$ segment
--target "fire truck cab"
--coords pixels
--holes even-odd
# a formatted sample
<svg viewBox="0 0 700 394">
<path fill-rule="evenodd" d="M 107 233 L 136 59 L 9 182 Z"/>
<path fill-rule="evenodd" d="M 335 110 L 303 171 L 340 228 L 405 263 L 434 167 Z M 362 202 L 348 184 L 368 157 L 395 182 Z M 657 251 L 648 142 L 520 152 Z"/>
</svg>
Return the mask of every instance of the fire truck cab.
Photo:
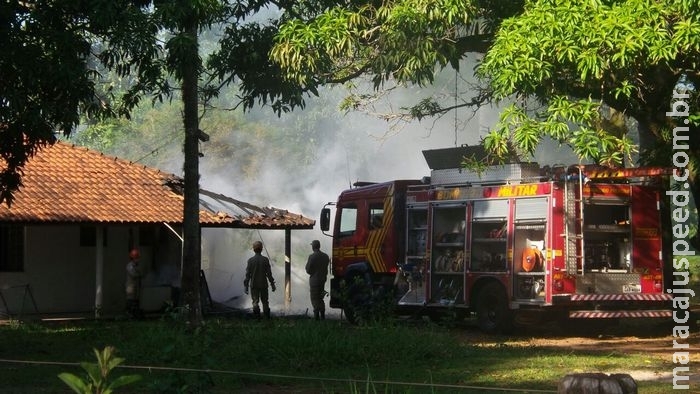
<svg viewBox="0 0 700 394">
<path fill-rule="evenodd" d="M 487 168 L 479 174 L 459 167 L 464 157 L 486 155 L 482 147 L 460 147 L 423 152 L 431 169 L 431 176 L 420 180 L 397 180 L 381 183 L 360 183 L 341 193 L 337 201 L 323 208 L 320 222 L 323 231 L 330 230 L 330 205 L 335 205 L 332 257 L 331 307 L 342 308 L 350 322 L 359 318 L 362 307 L 382 299 L 391 298 L 399 312 L 433 315 L 449 311 L 459 317 L 474 313 L 481 330 L 492 333 L 509 331 L 517 312 L 538 311 L 560 318 L 642 318 L 670 316 L 670 296 L 664 293 L 664 262 L 661 212 L 664 182 L 670 171 L 659 168 L 610 169 L 592 166 L 541 168 L 535 163 L 512 162 Z"/>
</svg>

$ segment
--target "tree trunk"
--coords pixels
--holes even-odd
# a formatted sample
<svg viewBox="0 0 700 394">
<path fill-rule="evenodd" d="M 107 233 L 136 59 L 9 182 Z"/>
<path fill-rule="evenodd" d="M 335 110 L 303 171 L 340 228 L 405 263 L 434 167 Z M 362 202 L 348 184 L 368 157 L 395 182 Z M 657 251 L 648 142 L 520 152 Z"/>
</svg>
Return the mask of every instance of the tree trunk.
<svg viewBox="0 0 700 394">
<path fill-rule="evenodd" d="M 189 61 L 182 61 L 182 96 L 184 108 L 185 141 L 184 146 L 184 179 L 183 246 L 182 292 L 183 300 L 188 312 L 188 322 L 193 328 L 202 325 L 202 311 L 200 291 L 201 249 L 201 232 L 199 220 L 199 179 L 198 114 L 198 69 L 199 61 L 196 22 L 190 22 L 185 24 L 183 31 L 192 40 L 192 44 L 187 46 Z"/>
</svg>

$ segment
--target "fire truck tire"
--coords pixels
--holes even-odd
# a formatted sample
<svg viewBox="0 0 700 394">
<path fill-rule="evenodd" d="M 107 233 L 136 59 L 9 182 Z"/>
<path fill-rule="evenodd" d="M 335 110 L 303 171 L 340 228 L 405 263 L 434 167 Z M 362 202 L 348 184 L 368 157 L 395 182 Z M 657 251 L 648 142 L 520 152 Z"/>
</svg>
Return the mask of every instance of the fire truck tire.
<svg viewBox="0 0 700 394">
<path fill-rule="evenodd" d="M 343 311 L 348 322 L 352 324 L 359 324 L 361 319 L 361 309 L 366 307 L 367 303 L 369 302 L 368 297 L 370 291 L 366 282 L 362 275 L 351 275 L 346 280 L 347 289 L 346 298 L 344 301 Z"/>
<path fill-rule="evenodd" d="M 483 332 L 491 334 L 498 334 L 507 333 L 511 331 L 513 327 L 513 315 L 509 308 L 507 297 L 502 285 L 492 281 L 479 290 L 476 301 L 476 307 L 477 323 L 479 327 Z"/>
</svg>

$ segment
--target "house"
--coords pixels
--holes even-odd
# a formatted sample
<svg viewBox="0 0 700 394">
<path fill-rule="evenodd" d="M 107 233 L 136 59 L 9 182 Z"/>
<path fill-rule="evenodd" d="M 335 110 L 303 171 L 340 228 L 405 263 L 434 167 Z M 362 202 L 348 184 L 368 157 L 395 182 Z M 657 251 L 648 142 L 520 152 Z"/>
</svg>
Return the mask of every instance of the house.
<svg viewBox="0 0 700 394">
<path fill-rule="evenodd" d="M 125 303 L 125 266 L 130 248 L 137 247 L 140 251 L 142 264 L 150 275 L 142 297 L 142 307 L 147 310 L 159 309 L 169 297 L 172 284 L 179 281 L 181 261 L 181 231 L 183 220 L 183 179 L 169 173 L 60 141 L 42 149 L 25 165 L 21 189 L 16 192 L 11 206 L 0 205 L 0 315 L 13 316 L 24 314 L 46 315 L 95 312 L 104 315 L 115 315 L 123 312 Z M 281 209 L 255 206 L 211 191 L 200 190 L 200 223 L 202 227 L 268 229 L 284 230 L 288 240 L 293 229 L 312 229 L 316 221 Z"/>
</svg>

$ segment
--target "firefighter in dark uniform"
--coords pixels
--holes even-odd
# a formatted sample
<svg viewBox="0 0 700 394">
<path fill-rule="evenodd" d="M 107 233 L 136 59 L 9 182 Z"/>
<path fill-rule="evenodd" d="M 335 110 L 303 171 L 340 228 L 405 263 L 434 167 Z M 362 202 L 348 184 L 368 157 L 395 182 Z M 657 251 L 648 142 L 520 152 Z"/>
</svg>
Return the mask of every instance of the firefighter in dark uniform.
<svg viewBox="0 0 700 394">
<path fill-rule="evenodd" d="M 264 316 L 269 319 L 270 315 L 268 285 L 268 279 L 272 292 L 276 290 L 275 282 L 272 276 L 270 263 L 268 258 L 261 255 L 263 244 L 259 241 L 253 242 L 253 250 L 255 254 L 247 262 L 246 273 L 244 281 L 245 293 L 248 294 L 250 288 L 250 293 L 252 300 L 254 317 L 260 319 L 260 302 L 262 302 Z"/>
<path fill-rule="evenodd" d="M 320 250 L 320 242 L 314 239 L 311 243 L 313 253 L 309 255 L 305 268 L 306 272 L 310 275 L 309 283 L 310 291 L 310 298 L 313 309 L 315 320 L 325 319 L 325 304 L 324 300 L 325 292 L 325 284 L 327 277 L 330 260 L 328 255 Z"/>
</svg>

